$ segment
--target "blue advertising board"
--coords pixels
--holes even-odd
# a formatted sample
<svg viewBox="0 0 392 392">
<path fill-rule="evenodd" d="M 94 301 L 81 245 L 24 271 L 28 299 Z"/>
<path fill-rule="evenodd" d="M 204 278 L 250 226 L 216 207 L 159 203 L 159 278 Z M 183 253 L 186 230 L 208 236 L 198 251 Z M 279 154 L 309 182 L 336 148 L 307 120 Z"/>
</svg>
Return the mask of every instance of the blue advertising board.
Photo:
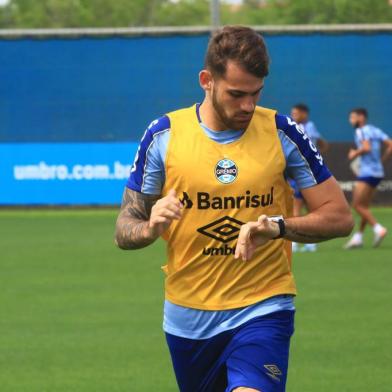
<svg viewBox="0 0 392 392">
<path fill-rule="evenodd" d="M 203 99 L 203 92 L 198 83 L 198 73 L 203 68 L 204 56 L 209 36 L 205 34 L 187 36 L 178 34 L 173 36 L 82 38 L 0 39 L 0 142 L 55 142 L 136 141 L 150 122 L 166 112 L 191 105 Z M 270 73 L 266 80 L 260 104 L 288 114 L 293 103 L 304 102 L 310 106 L 312 119 L 327 141 L 347 142 L 352 140 L 352 131 L 347 120 L 348 112 L 352 107 L 363 106 L 368 108 L 371 122 L 386 131 L 390 131 L 390 103 L 392 99 L 392 33 L 292 34 L 265 35 L 271 59 Z"/>
<path fill-rule="evenodd" d="M 199 102 L 203 99 L 203 92 L 198 83 L 198 73 L 203 67 L 204 55 L 209 35 L 204 33 L 195 35 L 100 37 L 67 38 L 63 37 L 0 39 L 0 205 L 116 204 L 120 202 L 122 191 L 140 138 L 149 123 L 164 113 Z M 368 108 L 371 122 L 392 136 L 389 111 L 392 98 L 392 75 L 390 63 L 392 56 L 392 33 L 354 33 L 324 34 L 317 33 L 265 35 L 271 59 L 270 73 L 266 81 L 260 104 L 288 114 L 293 103 L 304 102 L 310 106 L 312 119 L 326 140 L 339 143 L 352 141 L 353 133 L 347 120 L 349 110 L 360 105 Z"/>
<path fill-rule="evenodd" d="M 41 205 L 45 204 L 62 205 L 70 205 L 119 204 L 121 200 L 123 189 L 130 172 L 131 166 L 139 143 L 10 143 L 0 144 L 0 205 Z"/>
</svg>

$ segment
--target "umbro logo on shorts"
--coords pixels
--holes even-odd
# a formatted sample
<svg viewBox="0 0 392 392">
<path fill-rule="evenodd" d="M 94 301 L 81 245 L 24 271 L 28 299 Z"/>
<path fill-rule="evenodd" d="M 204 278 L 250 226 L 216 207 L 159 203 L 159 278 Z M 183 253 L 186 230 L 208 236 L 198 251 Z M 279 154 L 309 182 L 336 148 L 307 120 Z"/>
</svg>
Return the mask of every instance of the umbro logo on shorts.
<svg viewBox="0 0 392 392">
<path fill-rule="evenodd" d="M 282 376 L 282 373 L 280 369 L 276 365 L 272 364 L 267 364 L 269 365 L 264 365 L 264 367 L 267 371 L 266 374 L 275 380 L 280 382 L 280 376 Z"/>
</svg>

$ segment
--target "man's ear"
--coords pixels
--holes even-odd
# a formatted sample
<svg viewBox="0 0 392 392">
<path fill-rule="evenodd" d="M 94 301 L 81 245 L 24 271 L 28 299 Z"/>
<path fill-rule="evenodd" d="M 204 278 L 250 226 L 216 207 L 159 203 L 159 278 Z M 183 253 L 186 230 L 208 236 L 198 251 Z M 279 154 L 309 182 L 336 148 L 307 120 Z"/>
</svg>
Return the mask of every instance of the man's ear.
<svg viewBox="0 0 392 392">
<path fill-rule="evenodd" d="M 211 72 L 205 69 L 203 69 L 199 74 L 199 82 L 201 87 L 206 91 L 210 91 L 212 87 L 213 84 L 213 80 Z"/>
</svg>

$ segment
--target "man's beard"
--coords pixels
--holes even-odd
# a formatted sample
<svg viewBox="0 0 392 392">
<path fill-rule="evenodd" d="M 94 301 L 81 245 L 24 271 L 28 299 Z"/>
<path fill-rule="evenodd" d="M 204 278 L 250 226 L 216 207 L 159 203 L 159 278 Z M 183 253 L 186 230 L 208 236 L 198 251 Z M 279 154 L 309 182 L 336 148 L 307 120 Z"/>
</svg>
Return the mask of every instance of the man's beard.
<svg viewBox="0 0 392 392">
<path fill-rule="evenodd" d="M 217 98 L 216 100 L 216 95 L 213 90 L 211 93 L 211 98 L 212 104 L 216 113 L 218 114 L 220 120 L 224 125 L 227 129 L 234 130 L 238 130 L 238 131 L 246 129 L 249 123 L 239 122 L 232 119 L 227 116 L 224 109 L 222 105 L 219 104 Z"/>
<path fill-rule="evenodd" d="M 353 128 L 356 129 L 361 127 L 360 123 L 358 122 L 354 122 L 356 123 L 352 124 Z"/>
</svg>

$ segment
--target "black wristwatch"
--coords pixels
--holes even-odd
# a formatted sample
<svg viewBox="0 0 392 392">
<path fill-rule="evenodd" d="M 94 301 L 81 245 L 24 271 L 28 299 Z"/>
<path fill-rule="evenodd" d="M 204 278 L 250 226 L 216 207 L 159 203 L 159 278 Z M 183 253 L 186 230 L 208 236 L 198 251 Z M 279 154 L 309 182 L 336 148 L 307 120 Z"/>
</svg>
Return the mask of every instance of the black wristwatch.
<svg viewBox="0 0 392 392">
<path fill-rule="evenodd" d="M 278 236 L 277 236 L 272 239 L 278 239 L 283 238 L 286 233 L 286 227 L 284 219 L 282 215 L 278 215 L 274 216 L 269 216 L 268 218 L 269 220 L 277 223 L 279 227 L 279 232 Z"/>
</svg>

